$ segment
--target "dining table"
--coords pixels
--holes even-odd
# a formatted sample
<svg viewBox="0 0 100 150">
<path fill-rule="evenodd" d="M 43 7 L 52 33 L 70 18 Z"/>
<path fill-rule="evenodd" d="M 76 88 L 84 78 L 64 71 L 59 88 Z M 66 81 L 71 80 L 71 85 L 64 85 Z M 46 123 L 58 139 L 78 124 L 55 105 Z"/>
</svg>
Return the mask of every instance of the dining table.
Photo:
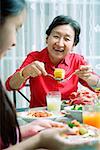
<svg viewBox="0 0 100 150">
<path fill-rule="evenodd" d="M 98 141 L 99 142 L 95 142 L 95 141 L 91 143 L 90 143 L 87 145 L 83 145 L 82 147 L 75 149 L 69 149 L 72 150 L 100 150 L 100 137 Z M 56 118 L 52 119 L 55 121 L 64 120 L 62 119 L 67 120 L 74 119 L 79 119 L 79 120 L 82 124 L 82 112 L 76 115 L 76 114 L 73 115 L 72 113 L 72 115 L 68 114 L 66 115 L 68 116 L 63 116 Z M 18 108 L 17 110 L 17 114 L 19 114 L 23 112 L 28 112 L 26 111 L 33 110 L 37 111 L 40 110 L 38 111 L 43 110 L 47 110 L 47 107 L 38 107 L 34 108 L 31 108 L 33 109 L 27 108 Z M 29 122 L 21 117 L 19 116 L 21 115 L 17 115 L 17 118 L 20 126 L 25 125 L 28 123 L 29 123 Z M 66 150 L 70 150 L 68 149 L 66 148 Z M 100 134 L 100 129 L 99 132 Z M 76 116 L 76 118 L 74 117 Z"/>
</svg>

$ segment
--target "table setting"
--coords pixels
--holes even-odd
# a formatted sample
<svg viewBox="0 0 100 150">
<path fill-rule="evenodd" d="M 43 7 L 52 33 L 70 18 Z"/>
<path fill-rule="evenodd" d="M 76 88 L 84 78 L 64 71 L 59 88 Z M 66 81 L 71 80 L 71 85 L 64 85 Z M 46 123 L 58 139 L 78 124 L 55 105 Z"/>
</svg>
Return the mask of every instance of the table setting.
<svg viewBox="0 0 100 150">
<path fill-rule="evenodd" d="M 72 105 L 68 105 L 68 100 L 61 101 L 61 93 L 57 91 L 50 91 L 46 96 L 47 105 L 48 106 L 44 107 L 28 108 L 23 111 L 19 112 L 17 112 L 18 120 L 21 126 L 22 125 L 23 125 L 33 121 L 33 120 L 40 119 L 49 119 L 66 124 L 67 125 L 74 130 L 75 130 L 76 134 L 77 135 L 73 135 L 67 136 L 69 135 L 64 135 L 65 138 L 70 142 L 75 143 L 73 142 L 78 142 L 83 143 L 81 142 L 88 141 L 86 142 L 90 144 L 87 146 L 85 146 L 78 150 L 90 150 L 88 149 L 95 150 L 99 150 L 100 142 L 100 103 L 94 103 L 94 105 L 88 102 L 87 105 L 82 105 L 82 104 L 76 105 L 78 104 Z M 62 104 L 65 104 L 65 107 L 64 105 Z M 91 115 L 88 114 L 90 113 Z M 83 103 L 83 101 L 81 102 Z M 63 105 L 63 108 L 62 106 Z"/>
</svg>

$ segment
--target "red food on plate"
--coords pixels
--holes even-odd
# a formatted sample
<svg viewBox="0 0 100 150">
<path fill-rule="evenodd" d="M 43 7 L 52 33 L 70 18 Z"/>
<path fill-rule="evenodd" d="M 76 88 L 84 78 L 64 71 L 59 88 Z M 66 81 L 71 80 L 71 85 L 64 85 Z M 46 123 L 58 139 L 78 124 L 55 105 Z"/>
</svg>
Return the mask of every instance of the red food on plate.
<svg viewBox="0 0 100 150">
<path fill-rule="evenodd" d="M 80 104 L 84 105 L 89 104 L 93 104 L 93 100 L 97 98 L 97 93 L 93 92 L 95 93 L 87 91 L 86 91 L 81 90 L 83 91 L 73 92 L 71 93 L 69 97 L 70 100 L 69 105 L 80 105 Z"/>
</svg>

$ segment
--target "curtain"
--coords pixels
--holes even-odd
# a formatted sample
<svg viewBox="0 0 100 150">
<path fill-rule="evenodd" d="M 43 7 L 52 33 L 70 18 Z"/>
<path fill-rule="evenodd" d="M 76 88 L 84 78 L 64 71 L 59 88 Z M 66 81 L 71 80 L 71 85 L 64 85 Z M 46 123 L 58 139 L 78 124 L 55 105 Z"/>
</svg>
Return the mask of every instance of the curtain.
<svg viewBox="0 0 100 150">
<path fill-rule="evenodd" d="M 9 52 L 7 54 L 0 62 L 0 72 L 3 83 L 4 83 L 8 76 L 12 74 L 21 64 L 24 59 L 29 52 L 37 50 L 39 51 L 45 47 L 46 45 L 45 40 L 45 36 L 46 38 L 45 32 L 47 28 L 54 18 L 58 15 L 62 15 L 62 14 L 70 16 L 74 19 L 79 22 L 81 26 L 81 30 L 80 41 L 79 43 L 74 50 L 77 53 L 84 55 L 94 69 L 99 75 L 100 73 L 100 49 L 99 51 L 100 42 L 100 0 L 81 0 L 83 1 L 77 0 L 26 0 L 27 2 L 27 17 L 25 23 L 18 33 L 17 38 L 17 43 L 16 48 Z M 19 100 L 17 103 L 17 107 L 24 107 L 28 105 L 27 102 Z M 8 92 L 8 93 L 12 100 L 12 92 Z M 29 96 L 27 91 L 23 89 L 24 93 Z"/>
</svg>

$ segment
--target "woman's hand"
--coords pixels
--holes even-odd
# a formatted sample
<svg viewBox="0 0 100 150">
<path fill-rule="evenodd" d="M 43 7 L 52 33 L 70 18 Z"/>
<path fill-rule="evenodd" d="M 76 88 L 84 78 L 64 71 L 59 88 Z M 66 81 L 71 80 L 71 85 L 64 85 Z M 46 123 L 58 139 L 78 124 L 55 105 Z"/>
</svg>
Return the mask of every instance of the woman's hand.
<svg viewBox="0 0 100 150">
<path fill-rule="evenodd" d="M 79 69 L 79 70 L 76 71 L 76 73 L 78 76 L 80 78 L 86 81 L 92 76 L 92 70 L 90 66 L 86 65 L 81 65 Z"/>
<path fill-rule="evenodd" d="M 40 149 L 38 148 L 42 149 L 55 150 L 67 150 L 65 149 L 72 150 L 77 150 L 79 148 L 81 149 L 85 144 L 85 148 L 87 144 L 88 145 L 91 144 L 91 140 L 89 143 L 88 139 L 83 141 L 80 140 L 83 140 L 79 138 L 75 138 L 75 140 L 71 141 L 67 139 L 62 135 L 67 134 L 75 134 L 72 129 L 71 129 L 68 127 L 64 128 L 50 128 L 42 131 L 36 135 L 31 137 L 32 138 L 29 138 L 17 144 L 16 145 L 9 148 L 6 150 L 19 150 L 17 149 L 24 150 Z"/>
<path fill-rule="evenodd" d="M 37 120 L 36 120 L 30 123 L 32 125 L 39 125 L 43 127 L 48 128 L 56 127 L 59 126 L 57 127 L 61 126 L 65 127 L 66 125 L 63 124 L 63 123 L 50 120 L 51 119 L 39 119 Z"/>
<path fill-rule="evenodd" d="M 42 75 L 47 75 L 47 72 L 46 72 L 44 63 L 39 61 L 34 61 L 34 62 L 26 66 L 23 70 L 23 75 L 25 78 L 29 76 L 34 77 Z"/>
<path fill-rule="evenodd" d="M 100 87 L 100 77 L 95 74 L 93 74 L 93 69 L 91 69 L 91 67 L 86 65 L 82 65 L 81 67 L 80 65 L 80 69 L 76 71 L 76 73 L 79 77 L 80 78 L 86 81 L 88 84 L 89 85 L 92 87 L 96 87 L 94 86 L 99 87 Z"/>
<path fill-rule="evenodd" d="M 70 150 L 68 149 L 73 150 L 77 150 L 79 146 L 81 149 L 81 147 L 88 142 L 84 141 L 83 143 L 79 141 L 81 140 L 77 139 L 79 142 L 76 142 L 72 141 L 72 142 L 66 139 L 65 139 L 63 135 L 66 134 L 74 134 L 73 130 L 68 127 L 66 128 L 57 128 L 49 129 L 42 131 L 39 133 L 40 139 L 40 147 L 45 148 L 52 150 L 66 150 L 66 149 Z"/>
<path fill-rule="evenodd" d="M 41 131 L 47 128 L 58 127 L 62 127 L 67 126 L 62 123 L 57 122 L 47 119 L 49 120 L 45 119 L 37 119 L 39 120 L 35 120 L 30 123 L 29 123 L 26 125 L 20 127 L 21 131 L 22 137 L 23 138 L 29 137 L 36 134 Z"/>
</svg>

